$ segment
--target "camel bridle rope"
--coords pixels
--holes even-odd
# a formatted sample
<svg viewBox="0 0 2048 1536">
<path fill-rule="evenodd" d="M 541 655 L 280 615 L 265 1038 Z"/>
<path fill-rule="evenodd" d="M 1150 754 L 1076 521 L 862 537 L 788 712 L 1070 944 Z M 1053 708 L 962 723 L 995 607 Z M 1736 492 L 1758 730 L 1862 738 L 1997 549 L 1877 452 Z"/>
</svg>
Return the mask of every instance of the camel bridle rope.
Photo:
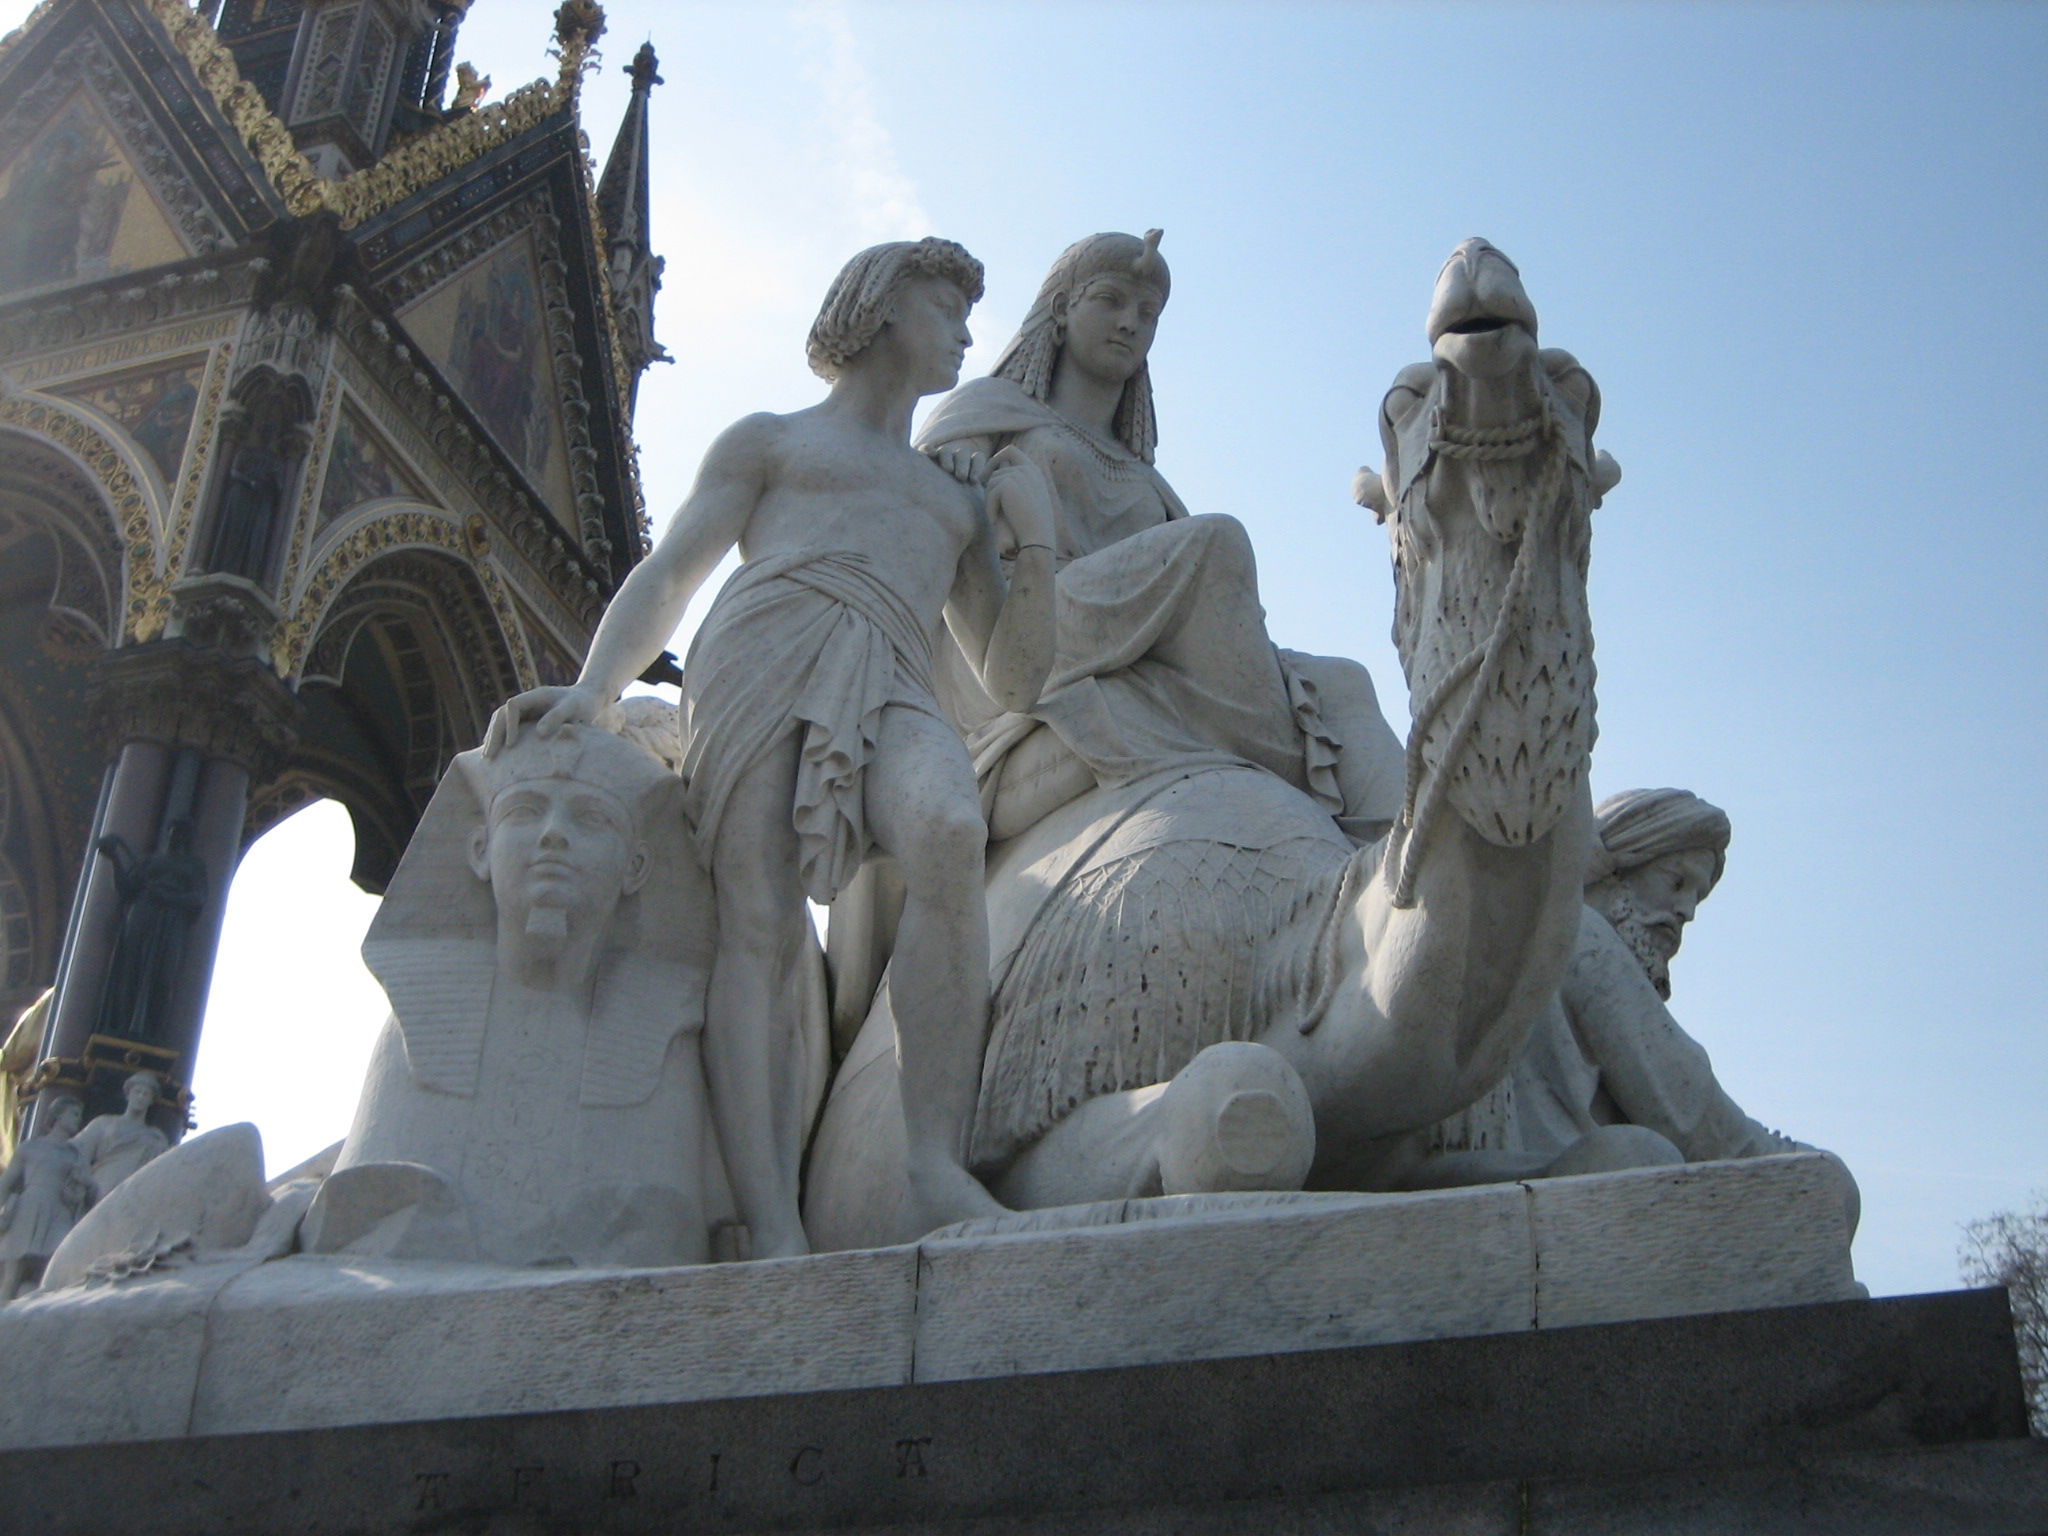
<svg viewBox="0 0 2048 1536">
<path fill-rule="evenodd" d="M 1433 455 L 1479 463 L 1509 462 L 1548 449 L 1495 620 L 1486 637 L 1453 665 L 1416 710 L 1407 746 L 1404 802 L 1399 825 L 1399 871 L 1392 898 L 1396 908 L 1412 908 L 1422 849 L 1437 821 L 1453 774 L 1469 743 L 1483 700 L 1498 684 L 1506 640 L 1520 622 L 1537 545 L 1565 488 L 1567 455 L 1563 450 L 1564 426 L 1547 380 L 1541 383 L 1539 409 L 1523 420 L 1498 427 L 1463 427 L 1437 417 L 1428 443 Z M 1456 690 L 1470 678 L 1471 685 L 1454 720 L 1434 776 L 1429 776 L 1424 754 L 1424 741 Z"/>
</svg>

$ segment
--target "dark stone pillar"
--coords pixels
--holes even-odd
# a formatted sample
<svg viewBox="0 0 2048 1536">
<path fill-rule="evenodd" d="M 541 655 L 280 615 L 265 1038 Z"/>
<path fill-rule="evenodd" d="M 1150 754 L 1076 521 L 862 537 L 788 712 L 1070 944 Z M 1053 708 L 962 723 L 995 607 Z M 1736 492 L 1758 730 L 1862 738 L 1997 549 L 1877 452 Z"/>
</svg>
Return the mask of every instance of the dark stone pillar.
<svg viewBox="0 0 2048 1536">
<path fill-rule="evenodd" d="M 122 904 L 113 867 L 94 851 L 104 837 L 118 836 L 131 845 L 149 845 L 158 824 L 173 752 L 164 742 L 137 739 L 120 746 L 106 772 L 106 787 L 87 842 L 78 888 L 61 951 L 42 1052 L 43 1062 L 34 1079 L 38 1110 L 56 1096 L 84 1097 L 88 1075 L 81 1066 L 83 1047 L 92 1032 L 100 1002 L 101 988 L 120 918 Z"/>
<path fill-rule="evenodd" d="M 191 1076 L 226 897 L 239 856 L 251 779 L 274 775 L 294 740 L 298 701 L 263 660 L 173 638 L 128 648 L 103 657 L 93 706 L 115 755 L 72 923 L 66 935 L 43 1060 L 35 1081 L 39 1110 L 57 1095 L 83 1098 L 87 1115 L 120 1111 L 122 1081 L 139 1068 L 158 1072 L 165 1088 L 153 1121 L 174 1139 L 184 1130 Z"/>
</svg>

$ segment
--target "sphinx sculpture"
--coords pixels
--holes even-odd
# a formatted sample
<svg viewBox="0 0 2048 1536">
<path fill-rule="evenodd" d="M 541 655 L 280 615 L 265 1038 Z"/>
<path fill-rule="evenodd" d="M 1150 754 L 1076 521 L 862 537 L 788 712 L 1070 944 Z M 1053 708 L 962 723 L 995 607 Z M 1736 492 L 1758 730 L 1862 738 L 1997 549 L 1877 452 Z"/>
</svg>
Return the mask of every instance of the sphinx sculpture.
<svg viewBox="0 0 2048 1536">
<path fill-rule="evenodd" d="M 365 959 L 391 998 L 392 1015 L 377 1043 L 354 1124 L 301 1232 L 306 1249 L 515 1264 L 686 1264 L 706 1261 L 723 1193 L 698 1044 L 715 927 L 707 883 L 681 812 L 682 781 L 652 753 L 596 724 L 577 724 L 543 737 L 531 734 L 495 756 L 461 753 L 437 790 L 364 943 Z M 793 1038 L 781 1056 L 793 1078 L 805 1056 Z"/>
<path fill-rule="evenodd" d="M 1399 812 L 1388 836 L 1358 848 L 1319 801 L 1280 775 L 1244 762 L 1191 756 L 1088 789 L 990 850 L 988 869 L 994 1004 L 975 1127 L 974 1164 L 1006 1203 L 1036 1207 L 1185 1189 L 1168 1169 L 1200 1169 L 1207 1188 L 1391 1188 L 1410 1159 L 1412 1135 L 1471 1102 L 1506 1074 L 1562 978 L 1576 929 L 1591 811 L 1586 768 L 1594 734 L 1592 641 L 1585 597 L 1591 511 L 1619 473 L 1592 445 L 1599 393 L 1570 354 L 1536 345 L 1536 316 L 1514 266 L 1487 242 L 1462 244 L 1441 273 L 1426 325 L 1433 357 L 1399 375 L 1380 412 L 1386 475 L 1363 477 L 1362 494 L 1392 527 L 1398 604 L 1395 628 L 1413 713 Z M 819 1247 L 897 1239 L 889 1124 L 896 1087 L 886 984 L 841 1068 L 812 1152 L 806 1216 Z"/>
</svg>

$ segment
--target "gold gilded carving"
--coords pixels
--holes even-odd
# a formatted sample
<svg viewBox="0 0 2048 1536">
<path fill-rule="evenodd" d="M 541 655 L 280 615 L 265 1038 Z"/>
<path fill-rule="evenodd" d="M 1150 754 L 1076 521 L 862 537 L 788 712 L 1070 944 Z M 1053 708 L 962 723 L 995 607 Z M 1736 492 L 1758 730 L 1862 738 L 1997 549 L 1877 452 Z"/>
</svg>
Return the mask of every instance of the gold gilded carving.
<svg viewBox="0 0 2048 1536">
<path fill-rule="evenodd" d="M 338 214 L 344 227 L 354 227 L 373 215 L 438 182 L 492 150 L 536 126 L 575 98 L 575 77 L 566 71 L 563 81 L 535 81 L 504 98 L 398 144 L 374 164 L 332 183 L 322 183 L 326 204 Z"/>
<path fill-rule="evenodd" d="M 242 78 L 231 54 L 221 45 L 213 28 L 182 0 L 147 0 L 148 8 L 254 156 L 292 214 L 303 216 L 327 206 L 323 184 L 255 87 Z"/>
<path fill-rule="evenodd" d="M 147 503 L 138 476 L 121 452 L 86 421 L 44 399 L 16 394 L 0 401 L 0 424 L 13 425 L 65 448 L 83 467 L 110 505 L 125 548 L 126 585 L 122 621 L 124 640 L 151 640 L 162 630 L 170 611 L 168 584 L 157 571 L 155 542 Z"/>
<path fill-rule="evenodd" d="M 292 214 L 302 216 L 327 208 L 350 228 L 426 188 L 527 131 L 577 99 L 584 70 L 593 62 L 595 32 L 572 27 L 561 32 L 557 77 L 534 81 L 494 103 L 485 104 L 400 144 L 377 163 L 333 182 L 321 178 L 296 146 L 291 135 L 254 86 L 245 79 L 210 24 L 184 0 L 144 0 L 147 8 L 251 153 Z M 43 0 L 21 25 L 0 39 L 0 61 L 55 10 L 60 0 Z M 586 167 L 586 196 L 595 196 Z"/>
<path fill-rule="evenodd" d="M 169 522 L 165 568 L 172 580 L 183 570 L 191 532 L 196 520 L 196 506 L 218 438 L 217 429 L 229 373 L 229 347 L 220 347 L 213 350 L 202 395 L 199 419 Z"/>
<path fill-rule="evenodd" d="M 563 37 L 556 79 L 535 81 L 495 103 L 484 105 L 401 143 L 374 164 L 335 181 L 320 179 L 256 89 L 241 77 L 230 53 L 220 44 L 213 29 L 181 0 L 146 0 L 150 8 L 296 216 L 327 208 L 338 215 L 344 227 L 352 227 L 430 186 L 528 130 L 575 100 L 592 51 L 592 34 L 577 32 Z"/>
</svg>

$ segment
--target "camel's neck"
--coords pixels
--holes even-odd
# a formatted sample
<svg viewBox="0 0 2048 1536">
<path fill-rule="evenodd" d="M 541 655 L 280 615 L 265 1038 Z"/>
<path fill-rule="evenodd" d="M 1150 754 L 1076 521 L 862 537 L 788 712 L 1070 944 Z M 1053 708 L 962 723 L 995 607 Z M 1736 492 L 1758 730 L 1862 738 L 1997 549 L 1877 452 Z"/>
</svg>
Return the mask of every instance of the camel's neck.
<svg viewBox="0 0 2048 1536">
<path fill-rule="evenodd" d="M 1429 406 L 1429 467 L 1411 482 L 1396 512 L 1397 632 L 1413 696 L 1410 777 L 1402 901 L 1413 895 L 1413 871 L 1439 810 L 1451 810 L 1487 843 L 1510 848 L 1532 844 L 1554 827 L 1582 781 L 1593 738 L 1592 645 L 1585 598 L 1590 446 L 1578 413 L 1533 365 L 1496 378 L 1474 379 L 1444 369 Z"/>
</svg>

